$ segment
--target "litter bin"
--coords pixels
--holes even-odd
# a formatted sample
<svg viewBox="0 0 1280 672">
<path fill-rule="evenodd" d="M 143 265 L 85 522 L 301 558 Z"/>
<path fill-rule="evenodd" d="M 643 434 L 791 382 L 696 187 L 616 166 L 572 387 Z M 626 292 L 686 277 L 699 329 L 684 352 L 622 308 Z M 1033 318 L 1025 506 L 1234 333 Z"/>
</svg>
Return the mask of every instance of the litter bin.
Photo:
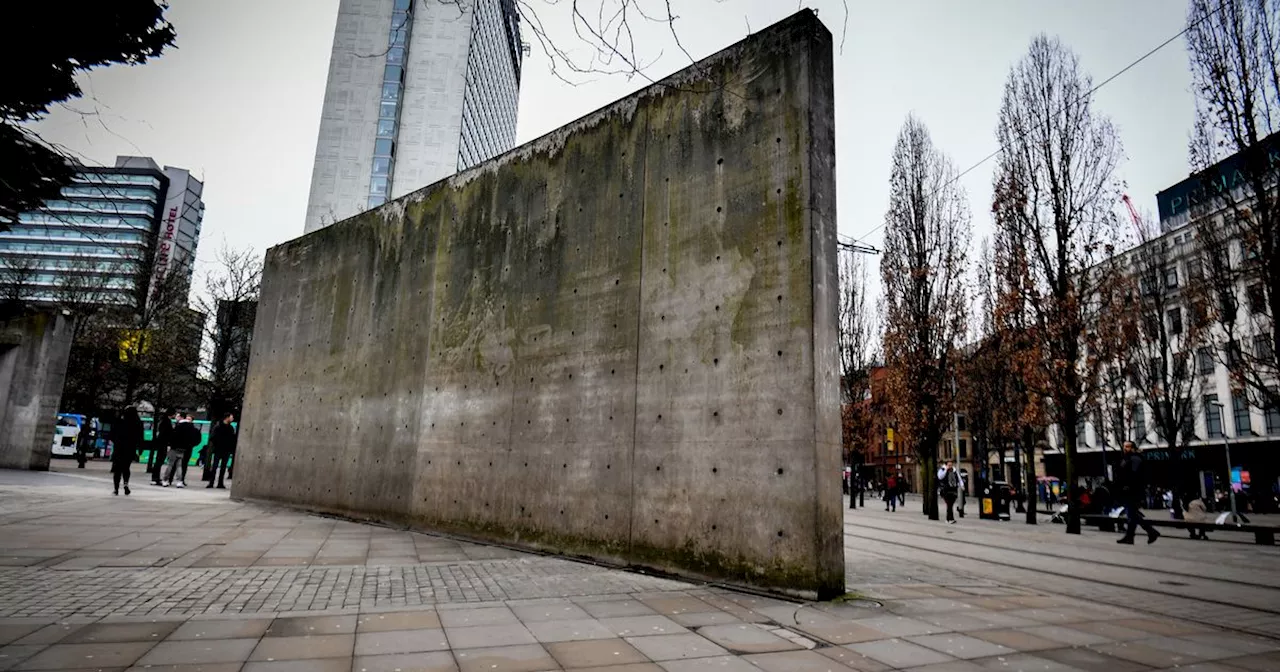
<svg viewBox="0 0 1280 672">
<path fill-rule="evenodd" d="M 988 520 L 1010 520 L 1009 508 L 1010 504 L 1009 492 L 1007 488 L 986 486 L 982 492 L 980 518 Z"/>
</svg>

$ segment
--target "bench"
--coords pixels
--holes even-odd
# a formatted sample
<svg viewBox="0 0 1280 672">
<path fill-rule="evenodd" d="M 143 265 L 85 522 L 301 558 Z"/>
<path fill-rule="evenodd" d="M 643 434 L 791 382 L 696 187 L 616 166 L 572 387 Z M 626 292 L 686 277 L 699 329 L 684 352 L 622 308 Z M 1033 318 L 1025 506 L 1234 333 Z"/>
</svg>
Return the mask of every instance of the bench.
<svg viewBox="0 0 1280 672">
<path fill-rule="evenodd" d="M 1264 545 L 1275 545 L 1275 539 L 1276 533 L 1279 528 L 1248 524 L 1242 525 L 1219 524 L 1211 522 L 1197 522 L 1181 520 L 1162 520 L 1144 519 L 1148 524 L 1160 528 L 1171 528 L 1185 530 L 1196 530 L 1204 532 L 1242 532 L 1255 534 L 1255 544 Z M 1085 524 L 1098 527 L 1102 531 L 1114 532 L 1118 526 L 1125 524 L 1125 518 L 1119 518 L 1103 515 L 1092 514 L 1080 517 Z"/>
</svg>

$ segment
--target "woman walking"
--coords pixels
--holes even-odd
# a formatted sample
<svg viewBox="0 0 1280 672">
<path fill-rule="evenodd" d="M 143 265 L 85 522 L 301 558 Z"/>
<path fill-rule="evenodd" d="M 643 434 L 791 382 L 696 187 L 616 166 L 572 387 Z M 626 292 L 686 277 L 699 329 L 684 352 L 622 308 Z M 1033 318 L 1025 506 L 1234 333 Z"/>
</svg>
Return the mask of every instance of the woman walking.
<svg viewBox="0 0 1280 672">
<path fill-rule="evenodd" d="M 140 418 L 135 408 L 129 406 L 122 413 L 119 419 L 112 429 L 113 443 L 111 458 L 114 489 L 114 494 L 119 495 L 121 482 L 123 479 L 125 496 L 130 494 L 129 482 L 131 465 L 137 458 L 137 452 L 141 445 L 143 430 Z"/>
</svg>

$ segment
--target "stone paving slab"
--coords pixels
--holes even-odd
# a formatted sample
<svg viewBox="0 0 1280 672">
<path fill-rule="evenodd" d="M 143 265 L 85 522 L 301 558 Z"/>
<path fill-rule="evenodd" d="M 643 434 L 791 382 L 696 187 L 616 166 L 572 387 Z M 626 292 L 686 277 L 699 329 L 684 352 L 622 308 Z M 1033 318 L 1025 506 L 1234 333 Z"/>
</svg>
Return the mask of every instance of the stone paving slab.
<svg viewBox="0 0 1280 672">
<path fill-rule="evenodd" d="M 45 498 L 43 488 L 26 485 L 42 477 L 0 472 L 0 550 L 29 564 L 0 567 L 0 670 L 120 670 L 155 672 L 389 671 L 484 672 L 516 671 L 683 672 L 698 670 L 789 672 L 878 672 L 895 669 L 947 672 L 1034 670 L 1045 672 L 1140 672 L 1178 664 L 1180 672 L 1231 672 L 1280 669 L 1280 641 L 1160 615 L 1140 605 L 1109 604 L 993 579 L 993 572 L 972 563 L 960 571 L 863 549 L 849 554 L 861 599 L 831 604 L 801 603 L 460 542 L 456 540 L 236 503 L 210 493 L 159 491 L 125 502 L 89 492 L 94 476 L 54 484 L 62 496 Z M 100 498 L 111 510 L 111 524 L 83 519 Z M 105 567 L 99 559 L 131 556 L 140 563 L 129 567 Z M 178 562 L 183 557 L 228 563 L 223 568 Z M 30 501 L 14 502 L 15 487 L 35 494 Z M 176 558 L 146 565 L 145 558 Z M 343 557 L 354 564 L 323 564 Z"/>
</svg>

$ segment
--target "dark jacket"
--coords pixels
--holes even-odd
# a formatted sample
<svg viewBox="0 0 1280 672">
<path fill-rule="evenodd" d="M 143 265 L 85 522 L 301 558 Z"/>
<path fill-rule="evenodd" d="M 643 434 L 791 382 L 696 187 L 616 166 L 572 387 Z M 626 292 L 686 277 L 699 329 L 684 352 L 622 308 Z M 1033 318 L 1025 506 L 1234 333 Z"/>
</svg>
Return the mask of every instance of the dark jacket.
<svg viewBox="0 0 1280 672">
<path fill-rule="evenodd" d="M 190 455 L 192 450 L 200 443 L 203 437 L 199 429 L 192 422 L 180 422 L 175 424 L 170 441 L 170 447 L 174 450 Z"/>
<path fill-rule="evenodd" d="M 1146 486 L 1143 467 L 1143 460 L 1137 452 L 1124 454 L 1115 473 L 1115 480 L 1119 490 L 1119 495 L 1126 500 L 1139 497 L 1143 492 Z"/>
<path fill-rule="evenodd" d="M 113 444 L 111 459 L 112 466 L 128 465 L 137 459 L 137 452 L 141 446 L 143 431 L 142 423 L 136 414 L 130 416 L 126 414 L 115 422 L 112 426 L 111 436 Z"/>
<path fill-rule="evenodd" d="M 169 417 L 162 415 L 156 425 L 152 441 L 153 449 L 159 449 L 168 447 L 172 438 L 173 428 L 173 423 Z"/>
<path fill-rule="evenodd" d="M 234 455 L 236 448 L 237 436 L 235 428 L 230 423 L 219 422 L 212 431 L 210 439 L 214 456 L 229 456 Z"/>
<path fill-rule="evenodd" d="M 941 481 L 941 487 L 943 498 L 950 498 L 954 499 L 958 494 L 960 483 L 959 474 L 953 469 L 945 471 Z"/>
</svg>

